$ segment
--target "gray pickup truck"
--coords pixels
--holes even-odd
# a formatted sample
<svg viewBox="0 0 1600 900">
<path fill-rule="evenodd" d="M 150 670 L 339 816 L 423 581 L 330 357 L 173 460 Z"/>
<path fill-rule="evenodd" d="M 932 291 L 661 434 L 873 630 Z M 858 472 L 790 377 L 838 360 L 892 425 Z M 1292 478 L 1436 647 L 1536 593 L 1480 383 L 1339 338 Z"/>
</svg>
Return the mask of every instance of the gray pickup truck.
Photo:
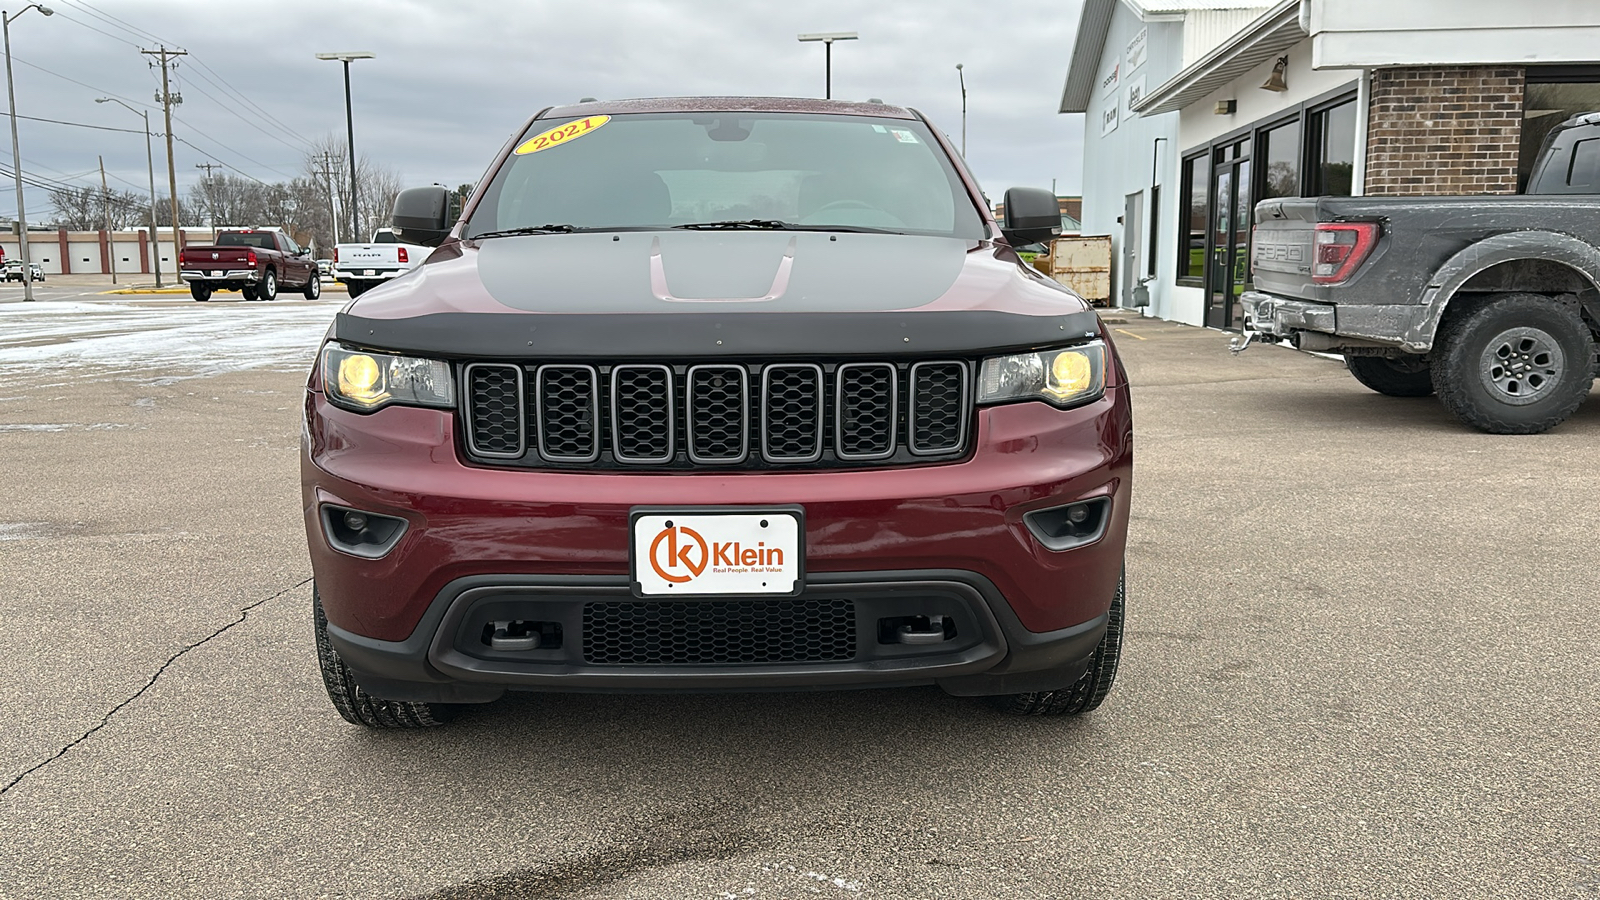
<svg viewBox="0 0 1600 900">
<path fill-rule="evenodd" d="M 1600 339 L 1600 123 L 1600 112 L 1572 117 L 1550 133 L 1529 179 L 1527 196 L 1299 198 L 1264 201 L 1256 206 L 1253 257 L 1255 290 L 1244 292 L 1245 334 L 1232 347 L 1240 351 L 1255 338 L 1292 341 L 1300 349 L 1341 353 L 1355 379 L 1381 394 L 1410 397 L 1434 394 L 1464 423 L 1493 434 L 1529 434 L 1547 431 L 1572 415 L 1588 395 L 1597 372 L 1596 346 Z"/>
</svg>

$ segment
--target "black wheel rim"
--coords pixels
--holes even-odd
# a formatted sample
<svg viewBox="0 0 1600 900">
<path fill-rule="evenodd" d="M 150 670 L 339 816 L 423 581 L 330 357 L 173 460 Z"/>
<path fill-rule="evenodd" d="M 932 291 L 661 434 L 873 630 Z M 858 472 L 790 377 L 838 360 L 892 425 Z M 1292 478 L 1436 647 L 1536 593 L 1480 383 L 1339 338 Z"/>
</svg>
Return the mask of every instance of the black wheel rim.
<svg viewBox="0 0 1600 900">
<path fill-rule="evenodd" d="M 1546 331 L 1535 327 L 1521 326 L 1504 330 L 1488 341 L 1480 357 L 1479 368 L 1480 379 L 1486 389 L 1499 401 L 1518 406 L 1532 404 L 1550 395 L 1562 380 L 1566 371 L 1565 356 L 1556 339 Z"/>
</svg>

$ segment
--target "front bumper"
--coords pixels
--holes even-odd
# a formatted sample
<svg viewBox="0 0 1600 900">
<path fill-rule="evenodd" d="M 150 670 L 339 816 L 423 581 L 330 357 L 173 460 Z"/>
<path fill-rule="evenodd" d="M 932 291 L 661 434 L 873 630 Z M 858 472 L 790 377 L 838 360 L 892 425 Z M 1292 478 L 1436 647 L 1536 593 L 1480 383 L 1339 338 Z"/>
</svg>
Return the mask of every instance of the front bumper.
<svg viewBox="0 0 1600 900">
<path fill-rule="evenodd" d="M 911 572 L 830 573 L 811 577 L 799 598 L 761 601 L 770 604 L 846 601 L 855 617 L 850 651 L 826 660 L 749 664 L 612 664 L 592 658 L 603 651 L 589 645 L 583 623 L 588 605 L 638 604 L 623 576 L 477 576 L 453 581 L 438 595 L 412 635 L 403 641 L 378 641 L 329 624 L 329 639 L 365 690 L 384 699 L 438 702 L 489 702 L 507 690 L 608 691 L 709 691 L 837 689 L 937 684 L 954 695 L 977 695 L 1060 689 L 1071 685 L 1081 674 L 1106 629 L 1106 615 L 1052 633 L 1038 634 L 1025 630 L 993 584 L 975 573 L 947 570 Z M 498 650 L 482 639 L 485 624 L 503 616 L 561 624 L 566 640 L 547 648 Z M 936 645 L 881 642 L 877 623 L 886 618 L 933 611 L 950 617 L 954 635 Z"/>
<path fill-rule="evenodd" d="M 1122 571 L 1131 487 L 1131 420 L 1125 387 L 1117 385 L 1099 401 L 1065 412 L 1037 402 L 982 408 L 975 417 L 976 446 L 966 461 L 862 470 L 731 472 L 538 471 L 468 466 L 459 457 L 454 413 L 398 406 L 363 416 L 332 407 L 318 391 L 307 393 L 303 494 L 312 566 L 334 642 L 374 695 L 398 699 L 471 699 L 510 689 L 649 690 L 836 687 L 939 682 L 952 692 L 1001 693 L 1061 687 L 1074 680 L 1097 642 Z M 874 635 L 884 599 L 921 593 L 951 606 L 960 642 L 890 659 L 873 643 L 844 667 L 815 662 L 770 671 L 748 664 L 700 671 L 678 666 L 600 671 L 580 657 L 552 657 L 529 669 L 504 670 L 477 648 L 482 623 L 461 624 L 466 604 L 495 599 L 548 609 L 500 616 L 571 623 L 586 600 L 629 600 L 629 512 L 634 506 L 804 505 L 806 588 L 800 599 L 853 590 L 864 637 Z M 1106 526 L 1097 541 L 1068 550 L 1052 551 L 1032 535 L 1023 516 L 1098 496 L 1110 500 Z M 379 559 L 357 558 L 330 545 L 321 510 L 330 505 L 404 519 L 404 535 Z M 566 652 L 582 653 L 580 629 Z"/>
</svg>

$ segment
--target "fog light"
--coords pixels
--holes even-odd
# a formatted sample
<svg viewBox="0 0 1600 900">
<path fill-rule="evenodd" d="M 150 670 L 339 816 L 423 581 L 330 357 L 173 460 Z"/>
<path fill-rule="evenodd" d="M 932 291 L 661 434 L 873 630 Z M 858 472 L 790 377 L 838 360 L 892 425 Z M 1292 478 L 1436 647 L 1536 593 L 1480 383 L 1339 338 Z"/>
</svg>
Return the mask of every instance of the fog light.
<svg viewBox="0 0 1600 900">
<path fill-rule="evenodd" d="M 1109 497 L 1099 497 L 1044 510 L 1038 510 L 1025 514 L 1024 522 L 1033 536 L 1048 549 L 1055 551 L 1067 550 L 1096 542 L 1103 536 L 1108 524 L 1111 502 Z"/>
<path fill-rule="evenodd" d="M 322 505 L 321 512 L 324 536 L 333 549 L 351 555 L 368 559 L 376 559 L 385 556 L 397 545 L 407 528 L 407 521 L 402 518 L 329 505 Z"/>
</svg>

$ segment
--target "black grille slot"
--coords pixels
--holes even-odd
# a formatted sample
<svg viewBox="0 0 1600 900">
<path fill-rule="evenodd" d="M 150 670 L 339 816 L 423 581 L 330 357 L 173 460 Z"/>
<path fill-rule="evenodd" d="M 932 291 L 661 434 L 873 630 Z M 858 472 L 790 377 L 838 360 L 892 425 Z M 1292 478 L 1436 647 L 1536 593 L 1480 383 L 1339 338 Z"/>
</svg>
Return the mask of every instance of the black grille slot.
<svg viewBox="0 0 1600 900">
<path fill-rule="evenodd" d="M 516 365 L 480 364 L 466 366 L 466 377 L 470 407 L 467 419 L 468 443 L 473 453 L 484 457 L 507 458 L 520 457 L 525 451 L 525 443 L 522 412 L 523 394 L 521 371 Z"/>
<path fill-rule="evenodd" d="M 799 598 L 705 601 L 610 601 L 585 603 L 583 610 L 583 653 L 587 663 L 603 665 L 737 665 L 817 662 L 851 660 L 856 656 L 856 617 L 854 601 L 845 599 Z"/>
<path fill-rule="evenodd" d="M 671 462 L 675 453 L 675 422 L 672 405 L 673 393 L 671 368 L 663 365 L 624 365 L 613 368 L 611 375 L 612 453 L 620 463 L 652 463 Z"/>
<path fill-rule="evenodd" d="M 691 461 L 698 463 L 736 463 L 744 460 L 748 451 L 748 373 L 742 365 L 703 365 L 690 368 L 687 375 L 686 418 L 688 451 Z"/>
<path fill-rule="evenodd" d="M 537 392 L 536 414 L 539 453 L 546 459 L 565 462 L 593 462 L 598 458 L 600 449 L 599 430 L 600 402 L 597 373 L 592 367 L 580 365 L 547 365 L 539 368 L 536 375 Z"/>
<path fill-rule="evenodd" d="M 814 462 L 820 458 L 822 451 L 823 413 L 823 373 L 821 367 L 813 364 L 777 364 L 766 367 L 763 376 L 762 411 L 763 456 L 770 462 Z"/>
<path fill-rule="evenodd" d="M 857 460 L 884 458 L 894 454 L 898 415 L 897 402 L 897 368 L 889 363 L 854 363 L 839 366 L 836 372 L 835 452 L 840 458 Z"/>
<path fill-rule="evenodd" d="M 910 417 L 908 443 L 912 453 L 921 455 L 943 453 L 959 449 L 964 443 L 967 402 L 967 365 L 958 361 L 917 363 L 910 368 Z"/>
</svg>

